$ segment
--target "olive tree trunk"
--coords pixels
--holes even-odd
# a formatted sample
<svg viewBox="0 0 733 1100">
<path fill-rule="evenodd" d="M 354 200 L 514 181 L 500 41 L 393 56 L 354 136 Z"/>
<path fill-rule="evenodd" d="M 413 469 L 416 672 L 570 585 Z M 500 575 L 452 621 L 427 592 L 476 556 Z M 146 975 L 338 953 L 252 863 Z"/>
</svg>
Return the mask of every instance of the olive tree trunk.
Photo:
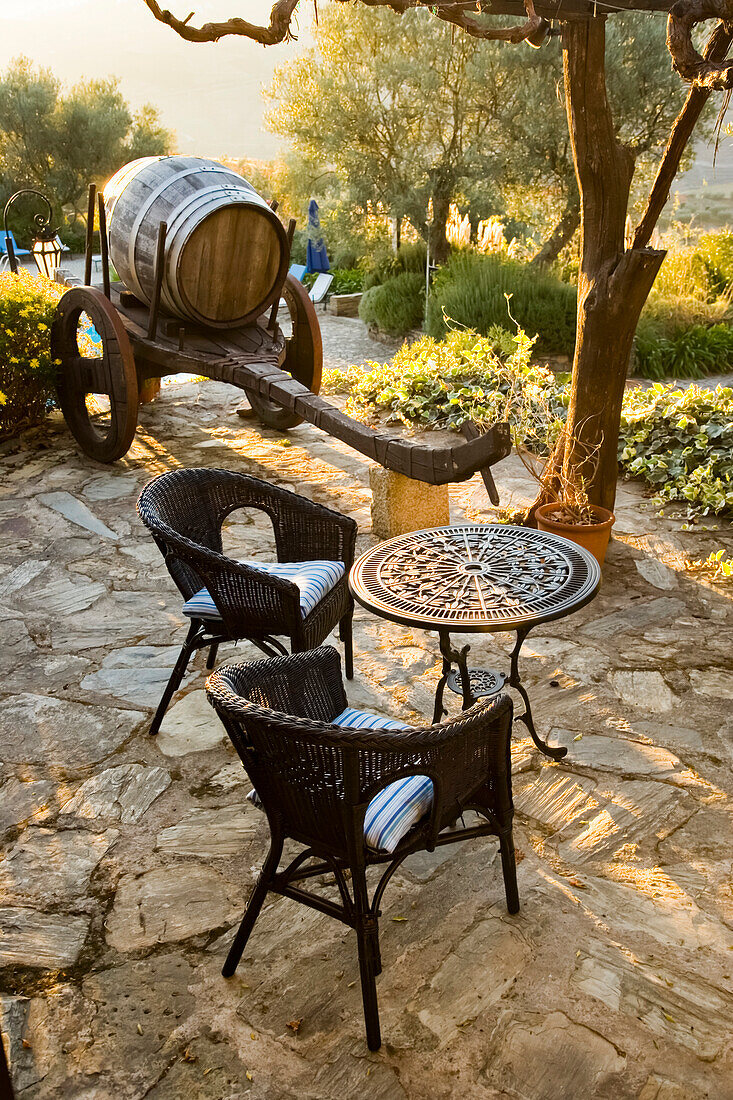
<svg viewBox="0 0 733 1100">
<path fill-rule="evenodd" d="M 536 254 L 532 258 L 530 263 L 535 266 L 549 266 L 557 260 L 562 250 L 569 244 L 580 225 L 580 206 L 577 194 L 573 194 L 566 205 L 562 216 L 547 239 Z"/>
<path fill-rule="evenodd" d="M 450 248 L 446 235 L 446 229 L 450 211 L 451 193 L 437 187 L 433 194 L 433 221 L 429 228 L 429 244 L 431 261 L 437 264 L 444 264 L 448 259 Z"/>
<path fill-rule="evenodd" d="M 634 161 L 631 152 L 616 139 L 605 83 L 605 17 L 563 24 L 564 77 L 569 127 L 581 202 L 581 260 L 578 281 L 577 336 L 572 375 L 570 402 L 562 452 L 554 458 L 567 480 L 580 475 L 586 479 L 590 502 L 609 508 L 614 506 L 617 478 L 617 451 L 622 399 L 637 322 L 666 252 L 645 247 L 625 249 L 624 234 Z"/>
</svg>

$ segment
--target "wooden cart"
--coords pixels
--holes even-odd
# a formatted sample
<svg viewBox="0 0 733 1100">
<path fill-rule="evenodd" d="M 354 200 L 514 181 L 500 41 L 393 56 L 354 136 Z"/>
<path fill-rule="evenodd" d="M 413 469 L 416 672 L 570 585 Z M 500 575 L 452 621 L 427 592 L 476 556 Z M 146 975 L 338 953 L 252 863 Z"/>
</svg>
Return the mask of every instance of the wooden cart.
<svg viewBox="0 0 733 1100">
<path fill-rule="evenodd" d="M 502 422 L 481 433 L 468 427 L 465 441 L 449 447 L 431 447 L 394 434 L 375 431 L 349 417 L 319 396 L 323 356 L 317 313 L 303 284 L 288 274 L 269 312 L 246 324 L 229 329 L 202 326 L 159 312 L 165 241 L 165 224 L 159 230 L 153 295 L 149 308 L 122 285 L 109 283 L 104 205 L 99 202 L 103 287 L 74 286 L 61 297 L 52 327 L 52 353 L 60 362 L 58 381 L 59 401 L 67 423 L 84 453 L 101 462 L 112 462 L 124 456 L 133 441 L 137 422 L 140 389 L 146 380 L 174 374 L 202 375 L 243 389 L 260 420 L 271 428 L 286 430 L 306 420 L 393 471 L 436 485 L 462 480 L 481 470 L 492 500 L 498 502 L 489 467 L 511 452 L 509 426 Z M 87 316 L 101 338 L 101 356 L 91 358 L 80 353 L 78 332 L 83 315 Z M 280 299 L 290 316 L 290 333 L 286 336 L 277 320 Z M 87 242 L 86 283 L 91 277 L 91 242 Z M 90 198 L 90 221 L 93 225 L 94 199 Z M 100 413 L 99 397 L 108 408 Z"/>
</svg>

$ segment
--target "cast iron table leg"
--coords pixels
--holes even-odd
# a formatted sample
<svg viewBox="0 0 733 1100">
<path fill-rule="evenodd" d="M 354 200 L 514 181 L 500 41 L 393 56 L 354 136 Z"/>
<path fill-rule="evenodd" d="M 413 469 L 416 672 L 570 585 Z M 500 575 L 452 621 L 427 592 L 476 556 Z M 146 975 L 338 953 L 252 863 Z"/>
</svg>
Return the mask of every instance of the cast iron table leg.
<svg viewBox="0 0 733 1100">
<path fill-rule="evenodd" d="M 535 744 L 540 751 L 551 759 L 557 761 L 565 757 L 567 750 L 565 746 L 552 747 L 538 735 L 534 725 L 528 693 L 521 682 L 518 666 L 519 653 L 531 627 L 526 627 L 517 630 L 517 640 L 511 655 L 511 669 L 508 684 L 519 692 L 525 704 L 524 714 L 516 716 L 515 721 L 521 721 L 526 725 Z"/>
<path fill-rule="evenodd" d="M 439 723 L 446 712 L 443 707 L 443 696 L 445 685 L 453 663 L 457 665 L 460 672 L 463 696 L 463 710 L 468 709 L 475 701 L 471 691 L 470 677 L 467 662 L 467 655 L 471 646 L 466 645 L 459 651 L 452 647 L 449 632 L 441 630 L 439 633 L 441 654 L 443 659 L 442 674 L 436 689 L 433 719 L 433 724 Z"/>
</svg>

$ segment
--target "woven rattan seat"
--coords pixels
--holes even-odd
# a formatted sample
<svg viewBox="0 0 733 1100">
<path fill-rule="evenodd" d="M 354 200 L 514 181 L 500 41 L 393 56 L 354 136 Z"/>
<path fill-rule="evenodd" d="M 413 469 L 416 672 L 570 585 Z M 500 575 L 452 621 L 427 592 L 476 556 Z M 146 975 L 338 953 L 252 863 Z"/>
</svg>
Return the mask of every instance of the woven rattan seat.
<svg viewBox="0 0 733 1100">
<path fill-rule="evenodd" d="M 368 1046 L 375 1051 L 381 1043 L 375 979 L 381 971 L 378 925 L 382 895 L 395 869 L 412 853 L 493 833 L 499 840 L 507 904 L 510 914 L 519 911 L 513 843 L 510 747 L 512 701 L 504 695 L 479 704 L 440 725 L 396 730 L 346 728 L 331 723 L 348 705 L 341 675 L 339 655 L 331 646 L 300 654 L 221 668 L 207 681 L 207 694 L 218 713 L 262 802 L 271 829 L 270 849 L 222 971 L 226 978 L 234 973 L 269 890 L 308 905 L 347 924 L 356 930 Z M 379 790 L 407 775 L 429 776 L 435 788 L 431 810 L 389 854 L 368 849 L 364 836 L 364 819 L 368 804 Z M 341 903 L 304 889 L 299 882 L 331 872 L 334 877 Z M 302 844 L 302 850 L 282 871 L 278 870 L 286 839 Z M 373 864 L 387 864 L 369 900 L 366 871 Z M 479 823 L 456 828 L 455 823 L 466 809 L 480 814 Z"/>
<path fill-rule="evenodd" d="M 344 645 L 347 678 L 352 676 L 352 631 L 353 601 L 348 589 L 348 572 L 353 562 L 357 525 L 352 519 L 291 492 L 248 475 L 220 469 L 199 468 L 169 471 L 152 480 L 143 490 L 138 501 L 138 514 L 150 531 L 185 602 L 206 589 L 218 613 L 218 618 L 191 616 L 189 632 L 151 724 L 150 733 L 155 734 L 196 650 L 209 647 L 208 667 L 213 668 L 219 643 L 248 639 L 269 656 L 288 653 L 278 637 L 288 638 L 293 652 L 307 651 L 319 645 L 337 625 Z M 293 582 L 223 555 L 222 522 L 240 507 L 263 510 L 272 520 L 278 562 L 332 561 L 343 563 L 343 574 L 306 615 L 301 608 L 300 591 Z"/>
</svg>

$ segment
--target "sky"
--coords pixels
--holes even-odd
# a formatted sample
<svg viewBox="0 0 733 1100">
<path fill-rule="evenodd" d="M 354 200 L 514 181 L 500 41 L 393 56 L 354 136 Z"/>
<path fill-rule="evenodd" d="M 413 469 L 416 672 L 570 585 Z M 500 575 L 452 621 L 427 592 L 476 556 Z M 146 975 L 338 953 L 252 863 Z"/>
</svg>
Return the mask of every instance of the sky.
<svg viewBox="0 0 733 1100">
<path fill-rule="evenodd" d="M 299 42 L 265 48 L 244 38 L 226 38 L 215 44 L 196 44 L 183 41 L 169 28 L 155 21 L 142 0 L 0 0 L 0 72 L 16 56 L 23 53 L 70 85 L 84 78 L 119 76 L 121 90 L 133 109 L 148 101 L 158 108 L 165 125 L 176 132 L 178 151 L 213 157 L 224 155 L 262 159 L 272 157 L 280 146 L 279 138 L 264 131 L 262 87 L 270 82 L 275 67 L 298 55 L 309 44 L 310 4 L 299 17 L 303 30 Z M 167 0 L 164 4 L 183 19 L 195 7 L 195 23 L 238 16 L 260 24 L 269 22 L 270 0 Z"/>
</svg>

